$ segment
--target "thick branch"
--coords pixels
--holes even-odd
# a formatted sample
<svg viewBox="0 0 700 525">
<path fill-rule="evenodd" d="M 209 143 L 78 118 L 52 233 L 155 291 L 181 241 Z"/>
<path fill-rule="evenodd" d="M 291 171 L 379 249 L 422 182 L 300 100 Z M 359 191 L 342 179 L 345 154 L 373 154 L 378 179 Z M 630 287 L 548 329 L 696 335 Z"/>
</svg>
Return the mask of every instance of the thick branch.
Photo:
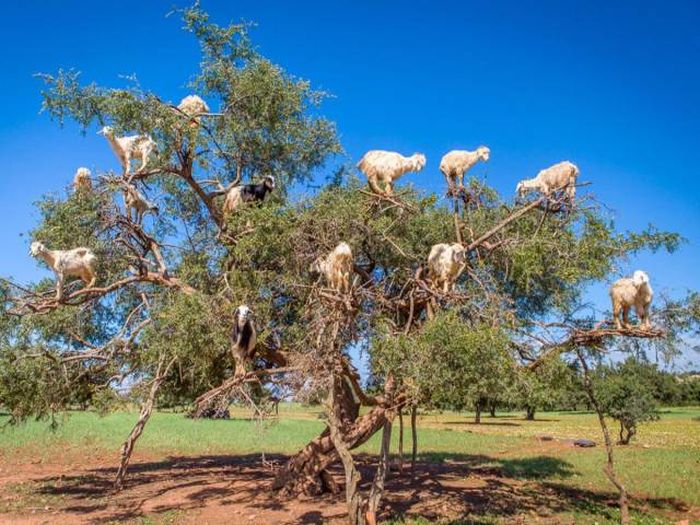
<svg viewBox="0 0 700 525">
<path fill-rule="evenodd" d="M 466 248 L 467 251 L 471 251 L 478 247 L 491 237 L 503 229 L 509 224 L 533 209 L 536 208 L 546 200 L 546 197 L 542 196 L 509 216 L 505 219 L 469 244 Z"/>
<path fill-rule="evenodd" d="M 578 346 L 586 346 L 592 348 L 602 348 L 605 339 L 619 336 L 646 339 L 651 339 L 662 338 L 666 336 L 666 332 L 660 329 L 635 327 L 637 328 L 622 329 L 594 328 L 590 330 L 584 330 L 576 328 L 571 328 L 568 335 L 560 341 L 541 346 L 542 351 L 537 358 L 526 366 L 531 370 L 537 369 L 546 361 L 550 358 L 559 354 L 573 350 Z"/>
</svg>

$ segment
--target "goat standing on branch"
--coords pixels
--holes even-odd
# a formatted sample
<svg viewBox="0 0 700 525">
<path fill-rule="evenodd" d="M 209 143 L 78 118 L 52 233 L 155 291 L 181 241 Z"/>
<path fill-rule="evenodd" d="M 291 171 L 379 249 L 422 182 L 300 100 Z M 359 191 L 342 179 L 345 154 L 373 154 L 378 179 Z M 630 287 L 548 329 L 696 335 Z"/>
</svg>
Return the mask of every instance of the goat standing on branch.
<svg viewBox="0 0 700 525">
<path fill-rule="evenodd" d="M 109 126 L 105 126 L 97 133 L 106 137 L 111 147 L 122 166 L 125 175 L 129 175 L 131 167 L 131 160 L 136 159 L 140 160 L 141 164 L 136 173 L 140 173 L 144 171 L 152 154 L 157 151 L 157 146 L 154 140 L 148 135 L 138 135 L 119 137 L 115 137 L 113 129 Z"/>
<path fill-rule="evenodd" d="M 432 284 L 437 287 L 442 287 L 442 292 L 447 293 L 453 290 L 455 282 L 466 266 L 466 254 L 465 249 L 461 244 L 457 243 L 449 244 L 445 243 L 441 243 L 433 246 L 428 257 L 428 276 Z"/>
<path fill-rule="evenodd" d="M 231 353 L 235 361 L 235 376 L 245 374 L 245 363 L 248 363 L 254 357 L 257 340 L 257 333 L 253 318 L 252 312 L 248 306 L 244 304 L 238 307 L 234 313 L 234 324 L 231 336 L 232 343 L 231 348 Z"/>
<path fill-rule="evenodd" d="M 83 191 L 88 192 L 92 190 L 91 172 L 88 168 L 84 167 L 79 167 L 76 172 L 73 181 L 73 188 L 75 192 Z"/>
<path fill-rule="evenodd" d="M 610 296 L 612 301 L 613 315 L 617 329 L 629 328 L 629 321 L 628 317 L 630 308 L 634 306 L 639 322 L 640 327 L 647 329 L 650 328 L 649 314 L 649 310 L 653 295 L 653 291 L 649 283 L 649 276 L 644 272 L 639 270 L 634 272 L 632 278 L 624 278 L 620 279 L 613 284 L 610 289 Z M 619 318 L 622 312 L 622 324 Z"/>
<path fill-rule="evenodd" d="M 55 273 L 57 277 L 56 292 L 56 300 L 60 300 L 62 296 L 62 288 L 66 278 L 70 276 L 76 276 L 83 280 L 86 284 L 88 288 L 92 288 L 96 281 L 96 274 L 94 268 L 96 257 L 90 249 L 81 247 L 69 250 L 49 250 L 40 242 L 36 241 L 31 244 L 30 251 L 30 255 L 37 258 L 41 258 Z"/>
<path fill-rule="evenodd" d="M 367 178 L 370 188 L 376 193 L 380 195 L 391 195 L 393 191 L 392 185 L 399 178 L 406 173 L 413 172 L 420 172 L 424 167 L 426 163 L 426 158 L 424 154 L 416 153 L 409 157 L 405 157 L 399 153 L 381 150 L 371 150 L 364 155 L 362 159 L 358 162 L 357 167 Z M 383 191 L 378 184 L 379 181 L 383 182 L 385 186 Z"/>
<path fill-rule="evenodd" d="M 266 194 L 275 188 L 275 179 L 271 174 L 264 178 L 262 183 L 256 184 L 249 184 L 240 186 L 236 186 L 230 189 L 226 194 L 223 206 L 223 211 L 224 215 L 230 214 L 240 207 L 244 203 L 253 201 L 258 202 L 264 201 Z"/>
<path fill-rule="evenodd" d="M 134 186 L 128 183 L 124 185 L 123 194 L 125 209 L 125 213 L 129 220 L 132 220 L 132 211 L 133 213 L 133 220 L 140 225 L 145 214 L 149 212 L 154 214 L 158 214 L 158 207 L 152 203 Z"/>
<path fill-rule="evenodd" d="M 464 189 L 463 179 L 466 172 L 468 171 L 479 161 L 488 162 L 490 155 L 490 149 L 485 146 L 480 146 L 475 151 L 459 150 L 452 150 L 443 156 L 440 163 L 440 170 L 447 180 L 449 193 L 454 193 L 457 181 L 459 182 L 458 189 Z"/>
<path fill-rule="evenodd" d="M 332 288 L 341 293 L 346 293 L 350 291 L 350 277 L 353 271 L 353 255 L 350 246 L 344 242 L 340 242 L 331 253 L 324 257 L 320 257 L 311 264 L 311 273 L 322 275 L 328 285 Z"/>
<path fill-rule="evenodd" d="M 189 122 L 190 127 L 195 128 L 199 126 L 201 119 L 201 115 L 209 112 L 210 110 L 205 101 L 196 95 L 190 95 L 183 98 L 177 107 L 179 111 L 190 117 Z"/>
<path fill-rule="evenodd" d="M 580 171 L 576 165 L 568 161 L 564 161 L 540 171 L 535 178 L 522 180 L 518 184 L 516 190 L 519 197 L 522 197 L 530 191 L 538 191 L 549 198 L 557 190 L 564 190 L 570 204 L 574 202 L 576 181 Z"/>
</svg>

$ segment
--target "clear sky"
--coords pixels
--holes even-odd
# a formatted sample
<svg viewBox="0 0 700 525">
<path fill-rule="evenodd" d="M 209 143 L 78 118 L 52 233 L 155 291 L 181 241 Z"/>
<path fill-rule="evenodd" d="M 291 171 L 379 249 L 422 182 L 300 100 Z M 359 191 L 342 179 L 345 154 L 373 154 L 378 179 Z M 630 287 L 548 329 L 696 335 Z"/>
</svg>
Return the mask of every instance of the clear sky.
<svg viewBox="0 0 700 525">
<path fill-rule="evenodd" d="M 581 180 L 594 183 L 589 189 L 613 211 L 619 229 L 643 229 L 648 223 L 681 233 L 688 241 L 676 255 L 642 255 L 619 270 L 647 269 L 656 291 L 680 295 L 687 289 L 700 289 L 700 172 L 700 1 L 568 1 L 411 2 L 245 1 L 203 0 L 202 5 L 221 23 L 242 18 L 259 23 L 252 36 L 262 52 L 290 72 L 309 79 L 335 96 L 324 105 L 323 114 L 336 121 L 347 155 L 355 161 L 368 149 L 393 149 L 408 154 L 421 150 L 429 160 L 424 172 L 405 178 L 422 187 L 443 192 L 444 181 L 438 169 L 439 159 L 447 150 L 487 144 L 492 150 L 490 162 L 473 170 L 504 194 L 512 194 L 518 179 L 534 176 L 539 169 L 568 158 L 581 168 Z M 91 133 L 84 137 L 71 125 L 62 130 L 39 112 L 41 82 L 31 75 L 71 67 L 83 72 L 84 80 L 117 87 L 125 84 L 121 76 L 136 73 L 143 87 L 175 102 L 188 92 L 185 85 L 198 63 L 199 51 L 191 35 L 181 31 L 178 17 L 165 18 L 174 0 L 121 1 L 28 0 L 3 4 L 3 28 L 0 32 L 3 104 L 0 121 L 0 204 L 5 212 L 0 231 L 3 246 L 0 273 L 28 281 L 42 274 L 28 255 L 25 233 L 38 219 L 31 205 L 41 194 L 67 186 L 77 166 L 105 169 L 117 167 L 104 139 Z M 591 300 L 602 308 L 607 307 L 605 284 L 590 290 Z M 689 352 L 684 360 L 698 358 Z"/>
</svg>

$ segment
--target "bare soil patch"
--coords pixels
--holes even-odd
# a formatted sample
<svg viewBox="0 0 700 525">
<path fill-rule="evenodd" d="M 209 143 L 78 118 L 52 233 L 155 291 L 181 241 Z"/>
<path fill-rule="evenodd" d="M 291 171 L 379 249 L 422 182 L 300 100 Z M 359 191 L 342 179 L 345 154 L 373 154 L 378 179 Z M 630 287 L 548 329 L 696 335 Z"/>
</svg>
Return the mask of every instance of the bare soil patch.
<svg viewBox="0 0 700 525">
<path fill-rule="evenodd" d="M 138 454 L 131 468 L 123 491 L 117 495 L 112 492 L 111 485 L 116 471 L 112 457 L 58 458 L 56 462 L 3 465 L 0 471 L 0 523 L 34 524 L 139 523 L 147 518 L 147 523 L 208 524 L 238 523 L 247 524 L 345 523 L 344 495 L 327 495 L 317 498 L 282 499 L 268 489 L 275 472 L 262 464 L 260 455 L 238 456 L 207 456 L 154 458 Z M 502 467 L 477 467 L 485 462 L 481 456 L 461 456 L 440 462 L 419 462 L 414 478 L 407 467 L 403 473 L 393 471 L 389 477 L 381 517 L 385 519 L 402 515 L 420 516 L 430 519 L 457 519 L 462 517 L 487 515 L 502 518 L 504 523 L 532 523 L 535 516 L 538 523 L 572 523 L 561 516 L 578 511 L 606 516 L 614 510 L 616 499 L 612 493 L 588 491 L 537 479 L 536 475 L 524 478 L 515 475 L 518 465 Z M 653 509 L 673 519 L 700 517 L 696 511 L 677 501 L 647 499 L 639 502 L 638 508 Z M 552 472 L 564 468 L 555 457 L 543 462 L 540 457 L 538 468 Z M 371 479 L 373 457 L 361 457 L 364 479 Z M 342 473 L 337 467 L 334 473 L 338 482 L 342 484 Z M 266 458 L 281 464 L 286 458 L 282 456 Z"/>
</svg>

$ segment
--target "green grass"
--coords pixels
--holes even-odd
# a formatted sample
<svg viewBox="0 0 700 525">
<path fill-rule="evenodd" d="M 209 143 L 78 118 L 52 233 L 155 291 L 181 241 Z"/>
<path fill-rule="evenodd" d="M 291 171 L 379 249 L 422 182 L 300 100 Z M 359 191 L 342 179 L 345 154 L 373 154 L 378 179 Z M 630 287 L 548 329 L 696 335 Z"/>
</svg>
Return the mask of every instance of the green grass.
<svg viewBox="0 0 700 525">
<path fill-rule="evenodd" d="M 260 425 L 256 422 L 244 419 L 218 420 L 192 420 L 179 413 L 162 412 L 153 414 L 137 444 L 137 449 L 156 455 L 169 454 L 191 455 L 208 454 L 246 454 L 264 451 L 271 453 L 293 453 L 316 435 L 323 427 L 322 421 L 315 419 L 307 420 L 285 419 Z M 58 428 L 53 432 L 43 421 L 31 421 L 15 427 L 6 426 L 0 433 L 0 460 L 5 461 L 32 459 L 46 461 L 50 460 L 58 448 L 67 452 L 87 453 L 91 451 L 106 452 L 116 452 L 138 418 L 137 412 L 118 412 L 101 417 L 89 412 L 73 412 L 64 417 Z"/>
<path fill-rule="evenodd" d="M 612 488 L 602 472 L 605 452 L 602 446 L 591 449 L 578 449 L 561 444 L 566 440 L 581 437 L 591 438 L 603 445 L 595 415 L 588 413 L 540 413 L 536 422 L 523 421 L 521 414 L 500 414 L 495 418 L 484 417 L 482 425 L 470 424 L 469 414 L 437 413 L 419 417 L 419 448 L 421 461 L 462 463 L 479 472 L 494 472 L 503 477 L 532 484 L 535 491 L 545 487 L 558 493 L 571 489 L 583 494 L 612 493 Z M 646 498 L 651 513 L 637 516 L 637 523 L 663 523 L 669 498 L 698 508 L 700 501 L 700 408 L 664 409 L 659 421 L 642 426 L 637 440 L 627 447 L 615 447 L 617 471 L 632 494 Z M 137 453 L 153 457 L 267 453 L 293 454 L 320 432 L 324 426 L 318 411 L 295 405 L 280 405 L 280 419 L 262 425 L 242 417 L 242 412 L 232 411 L 234 420 L 190 420 L 180 413 L 162 412 L 154 414 L 136 448 Z M 137 418 L 137 412 L 120 412 L 101 417 L 87 411 L 67 414 L 56 431 L 50 430 L 46 422 L 31 421 L 16 427 L 5 426 L 0 433 L 0 464 L 4 466 L 40 461 L 53 462 L 57 451 L 72 457 L 113 456 L 116 462 L 119 447 Z M 584 498 L 561 515 L 577 523 L 615 523 L 615 511 L 592 498 Z M 375 454 L 380 445 L 378 433 L 358 452 Z M 476 520 L 452 523 L 497 523 L 498 517 L 485 515 Z M 541 442 L 535 436 L 553 436 L 557 441 Z M 406 429 L 405 451 L 410 449 L 410 430 Z M 393 451 L 397 449 L 398 432 L 394 431 Z M 409 520 L 401 523 L 420 525 L 427 522 Z M 7 420 L 0 416 L 0 425 Z"/>
</svg>

